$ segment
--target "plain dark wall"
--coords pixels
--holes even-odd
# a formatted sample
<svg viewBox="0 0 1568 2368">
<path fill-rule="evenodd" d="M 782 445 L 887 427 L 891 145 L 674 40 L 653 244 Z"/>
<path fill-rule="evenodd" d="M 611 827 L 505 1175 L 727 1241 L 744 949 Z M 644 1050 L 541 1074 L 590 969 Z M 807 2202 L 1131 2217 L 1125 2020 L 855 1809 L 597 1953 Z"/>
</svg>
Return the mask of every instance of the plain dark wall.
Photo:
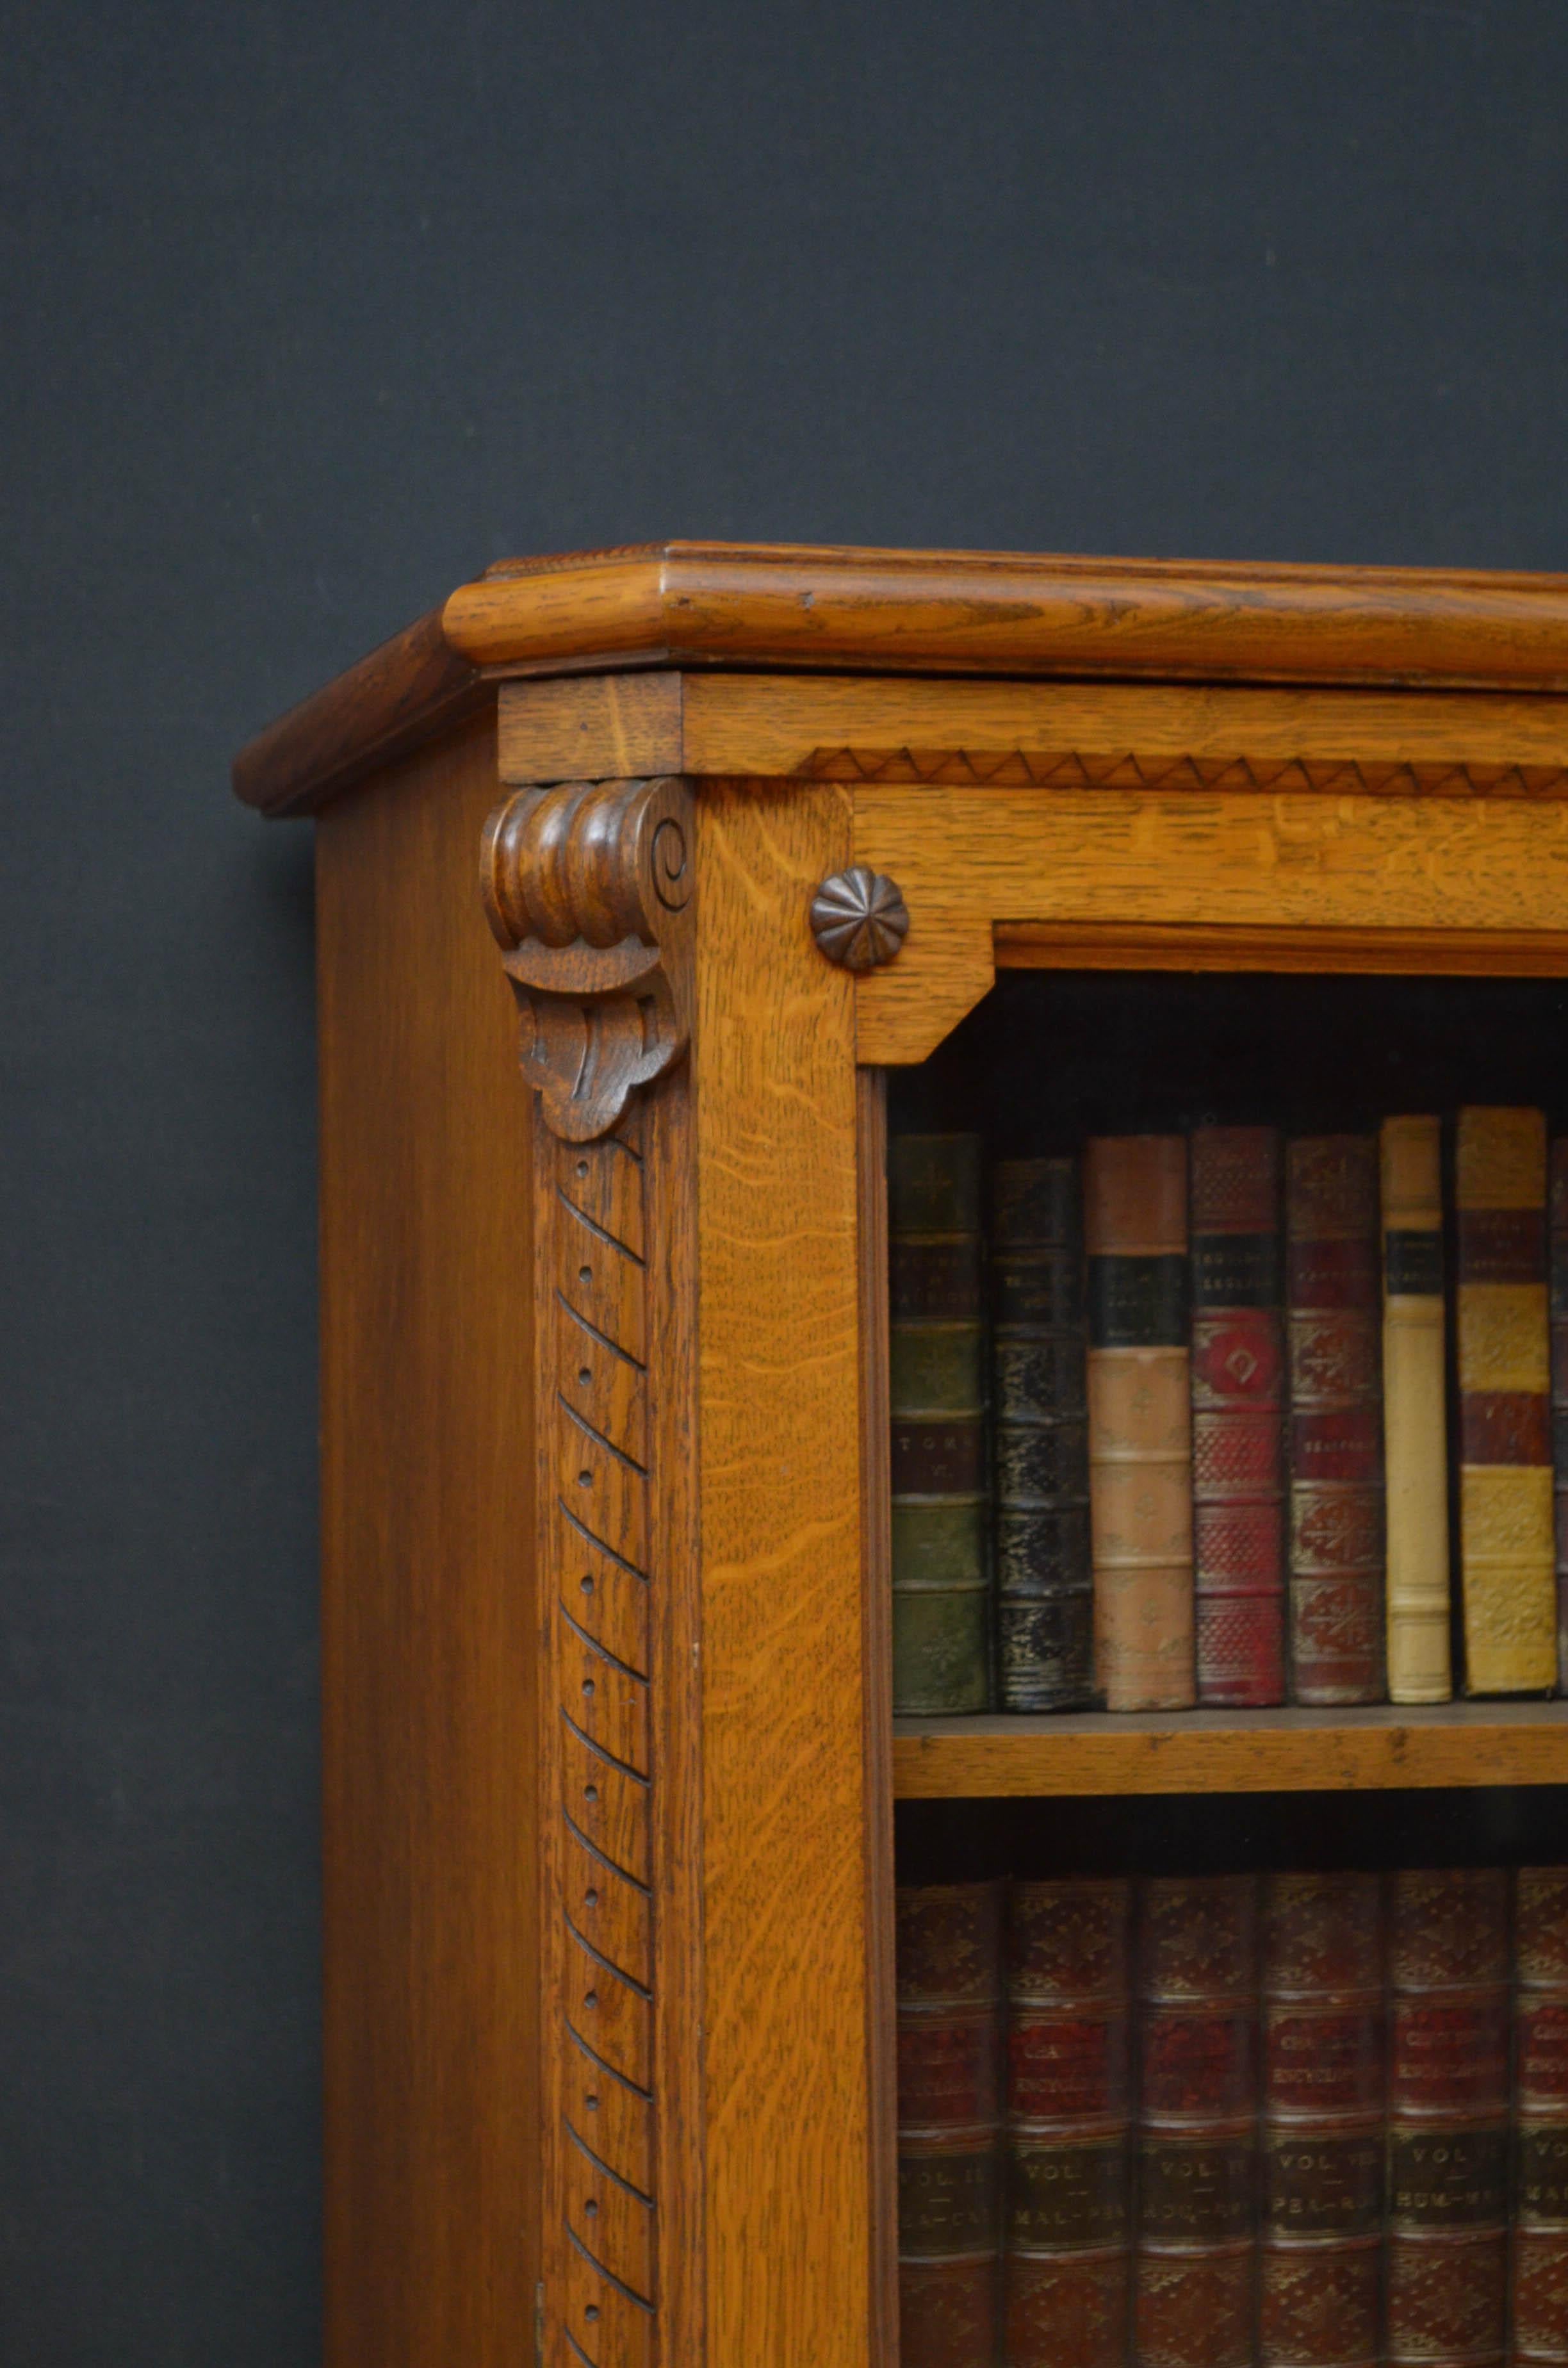
<svg viewBox="0 0 1568 2368">
<path fill-rule="evenodd" d="M 675 534 L 1537 567 L 1568 565 L 1567 11 L 1559 0 L 1031 0 L 1029 5 L 717 6 L 94 5 L 1 8 L 0 268 L 5 272 L 4 911 L 4 1652 L 0 1656 L 0 2360 L 6 2368 L 291 2368 L 314 2357 L 318 2322 L 312 1075 L 308 832 L 258 824 L 229 803 L 225 765 L 239 740 L 495 555 Z"/>
</svg>

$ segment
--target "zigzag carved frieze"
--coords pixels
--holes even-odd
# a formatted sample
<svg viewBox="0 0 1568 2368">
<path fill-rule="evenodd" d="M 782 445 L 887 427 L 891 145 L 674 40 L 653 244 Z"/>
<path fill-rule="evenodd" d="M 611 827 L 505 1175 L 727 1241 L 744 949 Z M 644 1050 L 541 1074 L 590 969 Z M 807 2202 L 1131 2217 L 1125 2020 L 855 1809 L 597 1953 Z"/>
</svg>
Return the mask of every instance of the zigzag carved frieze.
<svg viewBox="0 0 1568 2368">
<path fill-rule="evenodd" d="M 816 749 L 802 770 L 812 779 L 861 782 L 916 782 L 936 786 L 1018 786 L 1161 791 L 1248 791 L 1275 794 L 1301 792 L 1356 795 L 1551 798 L 1568 796 L 1568 768 L 1555 765 L 1402 762 L 1290 757 L 1153 756 L 1133 752 L 987 752 L 960 749 L 827 747 Z"/>
</svg>

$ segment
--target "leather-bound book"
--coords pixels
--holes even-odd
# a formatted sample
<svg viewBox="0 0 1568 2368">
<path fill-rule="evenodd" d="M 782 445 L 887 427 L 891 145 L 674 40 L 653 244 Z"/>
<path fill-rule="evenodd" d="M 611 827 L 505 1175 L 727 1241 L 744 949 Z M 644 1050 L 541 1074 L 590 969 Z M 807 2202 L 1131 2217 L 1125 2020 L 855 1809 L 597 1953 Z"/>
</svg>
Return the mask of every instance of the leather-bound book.
<svg viewBox="0 0 1568 2368">
<path fill-rule="evenodd" d="M 1550 1692 L 1557 1683 L 1556 1601 L 1546 1247 L 1546 1139 L 1543 1114 L 1534 1110 L 1468 1108 L 1459 1113 L 1456 1175 L 1458 1251 L 1457 1324 L 1460 1433 L 1460 1537 L 1467 1694 Z"/>
<path fill-rule="evenodd" d="M 993 1172 L 991 1242 L 998 1700 L 1004 1711 L 1038 1712 L 1088 1707 L 1094 1700 L 1092 1570 L 1090 1562 L 1083 1247 L 1078 1161 L 1061 1157 L 999 1163 Z"/>
<path fill-rule="evenodd" d="M 1092 1138 L 1085 1154 L 1085 1214 L 1089 1290 L 1089 1444 L 1096 1681 L 1111 1711 L 1188 1707 L 1195 1700 L 1187 1268 L 1187 1148 L 1184 1137 L 1146 1135 Z"/>
<path fill-rule="evenodd" d="M 1259 1708 L 1285 1699 L 1285 1595 L 1280 1198 L 1281 1137 L 1273 1128 L 1206 1126 L 1194 1130 L 1190 1144 L 1192 1429 L 1197 1691 L 1199 1703 Z"/>
<path fill-rule="evenodd" d="M 987 1884 L 899 1888 L 895 1901 L 898 2094 L 898 2237 L 902 2368 L 993 2368 L 996 2357 L 999 2220 L 999 2093 L 1003 1886 Z"/>
<path fill-rule="evenodd" d="M 1438 1702 L 1452 1698 L 1445 1303 L 1440 1122 L 1437 1116 L 1399 1116 L 1385 1120 L 1381 1135 L 1383 1315 L 1382 1338 L 1383 1409 L 1386 1470 L 1387 1657 L 1390 1700 L 1396 1703 Z"/>
<path fill-rule="evenodd" d="M 1550 1351 L 1557 1611 L 1557 1691 L 1568 1694 L 1568 1138 L 1557 1138 L 1551 1144 L 1549 1168 L 1549 1235 Z"/>
<path fill-rule="evenodd" d="M 1290 1691 L 1297 1702 L 1328 1705 L 1375 1702 L 1384 1694 L 1384 1550 L 1382 1419 L 1381 1398 L 1378 1151 L 1373 1138 L 1344 1134 L 1298 1139 L 1288 1145 L 1286 1190 L 1288 1342 L 1290 1377 Z"/>
<path fill-rule="evenodd" d="M 1137 2189 L 1134 2353 L 1141 2368 L 1250 2368 L 1254 2358 L 1256 2248 L 1257 2030 L 1256 1884 L 1250 1876 L 1153 1881 L 1143 1884 L 1139 1951 Z"/>
<path fill-rule="evenodd" d="M 1131 2197 L 1129 2047 L 1131 1885 L 1117 1879 L 1014 1884 L 1010 1890 L 1007 1956 L 1007 2054 L 1004 2237 L 1004 2356 L 1010 2368 L 1122 2368 L 1127 2345 Z"/>
<path fill-rule="evenodd" d="M 1513 2258 L 1512 2357 L 1517 2368 L 1558 2368 L 1568 2360 L 1568 1867 L 1520 1869 L 1516 1878 L 1516 2218 Z"/>
<path fill-rule="evenodd" d="M 1382 1882 L 1375 1873 L 1274 1874 L 1265 1878 L 1263 1906 L 1261 2221 L 1258 2355 L 1264 2368 L 1375 2368 L 1381 2355 L 1385 2081 L 1385 1989 Z"/>
<path fill-rule="evenodd" d="M 1392 2362 L 1502 2362 L 1507 2330 L 1510 1880 L 1502 1870 L 1403 1871 L 1392 1877 L 1390 1899 L 1390 2031 L 1388 2356 Z"/>
<path fill-rule="evenodd" d="M 910 1134 L 890 1138 L 888 1156 L 890 1258 L 890 1370 L 894 1709 L 922 1714 L 977 1712 L 988 1707 L 990 1659 L 983 1280 L 981 1225 L 982 1140 L 973 1134 Z"/>
</svg>

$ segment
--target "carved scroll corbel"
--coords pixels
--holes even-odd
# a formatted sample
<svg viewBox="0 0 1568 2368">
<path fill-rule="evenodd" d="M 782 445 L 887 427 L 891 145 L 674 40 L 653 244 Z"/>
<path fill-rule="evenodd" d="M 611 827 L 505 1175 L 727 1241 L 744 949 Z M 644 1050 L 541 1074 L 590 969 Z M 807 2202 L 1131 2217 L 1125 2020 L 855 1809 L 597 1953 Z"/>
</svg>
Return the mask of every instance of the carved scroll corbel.
<svg viewBox="0 0 1568 2368">
<path fill-rule="evenodd" d="M 660 778 L 519 790 L 489 818 L 483 836 L 482 882 L 486 911 L 519 1008 L 523 1074 L 540 1092 L 545 1120 L 556 1134 L 568 1142 L 588 1142 L 609 1132 L 633 1092 L 668 1069 L 685 1050 L 689 1037 L 688 965 L 682 958 L 692 916 L 691 791 L 679 778 Z"/>
</svg>

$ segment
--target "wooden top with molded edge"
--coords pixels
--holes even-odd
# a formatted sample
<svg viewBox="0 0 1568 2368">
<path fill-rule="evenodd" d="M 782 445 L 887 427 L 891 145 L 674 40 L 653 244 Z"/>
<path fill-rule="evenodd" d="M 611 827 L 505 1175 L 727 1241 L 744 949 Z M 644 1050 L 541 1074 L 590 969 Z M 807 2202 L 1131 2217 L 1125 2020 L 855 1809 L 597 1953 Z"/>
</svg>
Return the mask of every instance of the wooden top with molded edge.
<svg viewBox="0 0 1568 2368">
<path fill-rule="evenodd" d="M 977 1716 L 894 1723 L 894 1792 L 899 1798 L 1017 1797 L 1568 1784 L 1568 1702 L 1453 1702 L 1426 1709 L 1383 1705 L 1362 1709 L 1192 1712 L 1142 1715 Z"/>
<path fill-rule="evenodd" d="M 236 794 L 270 814 L 308 811 L 481 702 L 493 678 L 725 667 L 929 677 L 1064 677 L 1439 688 L 1534 693 L 1568 691 L 1568 575 L 1103 559 L 1064 556 L 674 541 L 641 547 L 501 562 L 252 741 L 234 764 Z"/>
</svg>

